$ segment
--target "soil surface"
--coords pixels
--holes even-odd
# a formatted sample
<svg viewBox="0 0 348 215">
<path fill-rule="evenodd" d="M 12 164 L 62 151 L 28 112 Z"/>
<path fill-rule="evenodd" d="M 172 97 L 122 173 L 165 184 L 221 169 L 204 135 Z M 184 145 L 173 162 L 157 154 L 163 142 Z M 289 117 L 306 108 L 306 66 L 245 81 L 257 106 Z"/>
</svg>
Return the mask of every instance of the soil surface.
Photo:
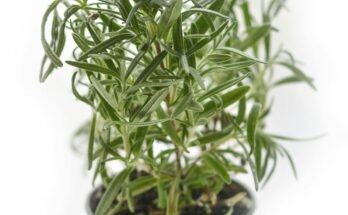
<svg viewBox="0 0 348 215">
<path fill-rule="evenodd" d="M 228 199 L 242 192 L 247 193 L 247 197 L 252 200 L 253 199 L 249 191 L 246 190 L 243 186 L 236 182 L 234 182 L 229 185 L 225 185 L 222 191 L 219 192 L 217 198 L 217 204 L 211 208 L 211 212 L 212 213 L 208 214 L 204 208 L 199 206 L 190 206 L 182 209 L 180 215 L 225 215 L 231 208 L 221 203 L 223 200 Z M 135 203 L 138 207 L 134 213 L 127 211 L 122 211 L 114 215 L 164 215 L 164 213 L 159 211 L 153 203 L 157 196 L 156 190 L 152 189 L 139 196 L 135 197 Z M 89 205 L 92 212 L 95 212 L 98 204 L 105 190 L 103 187 L 99 187 L 92 193 L 89 199 Z M 234 207 L 232 215 L 251 215 L 251 209 L 246 207 L 243 203 L 237 203 Z M 203 191 L 197 190 L 192 193 L 193 199 L 198 199 L 201 195 Z"/>
</svg>

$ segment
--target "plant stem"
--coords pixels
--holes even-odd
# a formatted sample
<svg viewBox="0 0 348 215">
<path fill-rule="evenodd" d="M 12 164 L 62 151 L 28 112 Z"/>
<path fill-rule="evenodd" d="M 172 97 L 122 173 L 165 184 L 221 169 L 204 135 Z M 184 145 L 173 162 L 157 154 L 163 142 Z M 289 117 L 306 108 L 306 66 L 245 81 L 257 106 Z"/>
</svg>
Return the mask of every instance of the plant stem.
<svg viewBox="0 0 348 215">
<path fill-rule="evenodd" d="M 155 44 L 157 54 L 160 54 L 161 53 L 161 49 L 160 45 L 158 41 L 156 41 Z M 165 67 L 163 62 L 163 60 L 160 64 L 161 69 L 165 70 Z"/>
<path fill-rule="evenodd" d="M 191 164 L 187 169 L 183 175 L 183 177 L 186 177 L 197 163 L 202 159 L 203 155 L 212 151 L 215 151 L 217 149 L 223 144 L 227 141 L 231 139 L 233 139 L 239 137 L 235 134 L 233 133 L 231 134 L 219 141 L 214 144 L 211 148 L 206 151 L 202 153 L 202 156 L 197 157 Z"/>
<path fill-rule="evenodd" d="M 180 176 L 181 179 L 182 173 L 182 168 L 181 161 L 180 157 L 181 159 L 181 154 L 179 146 L 176 144 L 175 145 L 176 162 L 176 168 L 177 172 Z"/>
</svg>

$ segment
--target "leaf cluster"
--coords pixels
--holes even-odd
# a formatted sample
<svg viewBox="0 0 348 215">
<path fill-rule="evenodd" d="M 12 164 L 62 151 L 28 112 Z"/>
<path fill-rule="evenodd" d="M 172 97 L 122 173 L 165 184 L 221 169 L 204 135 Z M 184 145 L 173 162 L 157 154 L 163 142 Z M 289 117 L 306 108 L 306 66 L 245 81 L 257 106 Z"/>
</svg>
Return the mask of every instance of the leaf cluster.
<svg viewBox="0 0 348 215">
<path fill-rule="evenodd" d="M 117 0 L 77 0 L 73 1 L 55 0 L 45 12 L 42 24 L 42 42 L 45 54 L 39 79 L 43 82 L 58 68 L 64 64 L 60 57 L 68 37 L 76 46 L 72 53 L 72 59 L 64 62 L 75 69 L 72 79 L 72 91 L 75 97 L 92 108 L 92 119 L 80 129 L 78 134 L 88 136 L 88 168 L 94 171 L 94 180 L 100 178 L 107 189 L 97 210 L 96 215 L 113 214 L 124 208 L 134 211 L 136 206 L 133 198 L 154 188 L 158 196 L 154 204 L 169 215 L 177 215 L 182 207 L 194 204 L 212 205 L 212 201 L 195 200 L 192 196 L 193 191 L 199 189 L 216 195 L 226 183 L 231 183 L 231 175 L 251 171 L 257 188 L 267 182 L 275 170 L 279 157 L 285 156 L 293 163 L 289 154 L 279 141 L 287 138 L 270 134 L 265 131 L 265 121 L 271 110 L 269 99 L 270 91 L 285 84 L 303 82 L 314 88 L 312 79 L 300 70 L 293 56 L 282 48 L 272 53 L 272 36 L 276 30 L 271 22 L 285 5 L 283 0 L 264 1 L 261 18 L 256 19 L 250 11 L 251 1 L 227 0 L 170 0 Z M 286 76 L 274 75 L 279 66 L 290 71 Z M 115 175 L 114 162 L 121 163 L 125 168 Z M 135 172 L 142 172 L 135 180 L 129 176 Z M 274 76 L 283 78 L 274 80 Z"/>
</svg>

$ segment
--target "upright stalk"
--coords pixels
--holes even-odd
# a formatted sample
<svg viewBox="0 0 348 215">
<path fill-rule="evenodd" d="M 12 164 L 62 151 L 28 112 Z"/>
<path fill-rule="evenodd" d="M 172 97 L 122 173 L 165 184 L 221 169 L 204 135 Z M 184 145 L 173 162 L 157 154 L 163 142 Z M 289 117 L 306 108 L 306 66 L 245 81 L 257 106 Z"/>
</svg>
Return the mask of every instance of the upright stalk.
<svg viewBox="0 0 348 215">
<path fill-rule="evenodd" d="M 180 177 L 181 180 L 182 172 L 181 158 L 181 154 L 179 146 L 177 144 L 173 144 L 175 145 L 175 151 L 176 167 L 177 175 L 181 176 Z"/>
</svg>

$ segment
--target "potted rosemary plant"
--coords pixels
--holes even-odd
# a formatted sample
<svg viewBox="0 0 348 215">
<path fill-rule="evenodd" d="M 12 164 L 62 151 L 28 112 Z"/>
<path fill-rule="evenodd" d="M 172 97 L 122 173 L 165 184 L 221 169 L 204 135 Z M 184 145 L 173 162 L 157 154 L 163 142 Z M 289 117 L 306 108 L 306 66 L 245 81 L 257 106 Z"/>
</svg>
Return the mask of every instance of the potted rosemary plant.
<svg viewBox="0 0 348 215">
<path fill-rule="evenodd" d="M 225 214 L 244 215 L 252 213 L 254 203 L 250 192 L 232 179 L 235 175 L 250 172 L 254 178 L 256 190 L 270 178 L 276 166 L 278 157 L 285 155 L 293 166 L 289 153 L 278 141 L 285 137 L 269 134 L 265 129 L 265 121 L 271 110 L 269 95 L 274 88 L 288 83 L 305 82 L 313 87 L 312 80 L 298 68 L 292 54 L 282 49 L 272 52 L 272 35 L 276 29 L 272 26 L 272 22 L 284 5 L 284 0 L 262 1 L 262 16 L 259 20 L 250 13 L 249 5 L 253 1 L 225 0 L 93 0 L 55 0 L 45 12 L 42 24 L 42 43 L 45 51 L 40 78 L 43 83 L 56 68 L 64 66 L 61 57 L 67 38 L 71 39 L 77 47 L 72 50 L 72 59 L 64 62 L 77 70 L 72 76 L 72 91 L 76 98 L 91 107 L 92 115 L 89 123 L 80 129 L 80 134 L 88 136 L 87 142 L 88 168 L 94 171 L 94 180 L 101 179 L 102 184 L 90 197 L 88 207 L 89 213 L 98 215 L 117 214 L 166 214 L 170 215 L 189 214 Z M 289 72 L 284 76 L 274 75 L 276 67 L 285 67 Z M 123 168 L 114 168 L 117 163 Z"/>
</svg>

